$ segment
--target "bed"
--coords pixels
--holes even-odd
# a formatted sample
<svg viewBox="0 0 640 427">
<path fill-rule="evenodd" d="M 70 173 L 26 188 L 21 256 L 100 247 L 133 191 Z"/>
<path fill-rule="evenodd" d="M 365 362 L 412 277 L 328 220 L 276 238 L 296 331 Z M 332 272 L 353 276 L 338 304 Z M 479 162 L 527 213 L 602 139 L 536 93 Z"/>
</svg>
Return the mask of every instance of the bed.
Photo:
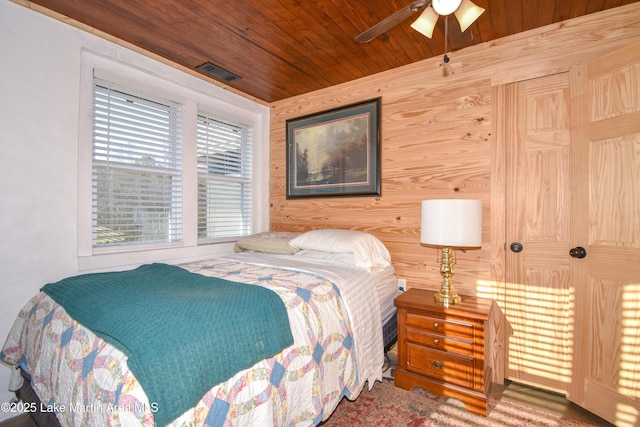
<svg viewBox="0 0 640 427">
<path fill-rule="evenodd" d="M 46 415 L 65 426 L 95 425 L 146 426 L 316 425 L 328 418 L 342 398 L 356 399 L 364 387 L 381 379 L 385 352 L 398 337 L 394 301 L 398 288 L 387 248 L 371 234 L 357 231 L 328 229 L 299 233 L 273 232 L 260 233 L 238 241 L 234 254 L 172 266 L 161 264 L 144 265 L 130 271 L 77 276 L 45 287 L 23 307 L 0 353 L 0 361 L 14 368 L 11 387 L 21 399 L 39 403 L 22 405 L 24 409 Z M 167 278 L 171 299 L 178 280 L 185 287 L 189 278 L 208 289 L 211 280 L 244 293 L 251 288 L 251 301 L 264 300 L 268 308 L 278 305 L 267 297 L 275 295 L 285 309 L 291 342 L 282 331 L 279 342 L 273 335 L 282 325 L 276 320 L 263 321 L 256 318 L 246 332 L 240 324 L 208 323 L 233 317 L 218 307 L 214 312 L 191 320 L 202 327 L 174 325 L 170 311 L 159 304 L 142 304 L 129 294 L 130 283 L 119 284 L 121 277 L 162 287 L 155 275 Z M 161 315 L 149 316 L 164 323 L 145 328 L 142 337 L 127 341 L 101 329 L 109 315 L 98 315 L 106 298 L 101 295 L 98 311 L 87 304 L 72 304 L 80 298 L 70 291 L 72 284 L 95 299 L 94 280 L 108 292 L 118 288 L 119 308 L 110 312 L 124 317 L 133 312 L 160 310 Z M 179 297 L 168 302 L 179 309 L 181 319 L 196 316 L 178 304 L 185 291 L 180 288 Z M 181 335 L 181 344 L 166 344 L 161 338 L 174 334 Z M 134 324 L 136 334 L 143 324 L 135 320 L 111 321 L 105 323 Z M 265 347 L 262 359 L 251 360 L 255 347 Z M 251 335 L 244 344 L 244 336 L 262 329 L 268 336 L 264 339 Z M 151 348 L 149 359 L 139 357 L 140 350 Z M 94 319 L 99 323 L 96 331 L 84 326 Z M 225 342 L 218 334 L 224 330 L 232 332 Z M 197 290 L 198 299 L 209 308 L 209 302 Z M 210 376 L 217 381 L 202 388 Z M 164 328 L 155 334 L 145 329 Z M 82 324 L 68 313 L 83 319 Z"/>
</svg>

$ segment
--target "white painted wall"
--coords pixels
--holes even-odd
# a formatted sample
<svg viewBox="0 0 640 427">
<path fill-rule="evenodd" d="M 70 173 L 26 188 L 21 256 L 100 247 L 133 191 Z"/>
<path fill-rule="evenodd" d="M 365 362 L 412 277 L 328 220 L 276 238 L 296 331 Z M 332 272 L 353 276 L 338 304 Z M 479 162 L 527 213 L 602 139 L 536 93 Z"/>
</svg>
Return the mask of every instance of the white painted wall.
<svg viewBox="0 0 640 427">
<path fill-rule="evenodd" d="M 81 57 L 81 50 L 86 49 L 133 64 L 158 76 L 215 97 L 223 102 L 254 113 L 260 118 L 261 128 L 256 132 L 263 148 L 258 166 L 259 181 L 262 188 L 256 195 L 268 194 L 268 156 L 269 108 L 201 80 L 7 0 L 0 0 L 0 344 L 4 341 L 21 307 L 45 284 L 80 272 L 77 253 L 79 112 Z M 170 261 L 201 257 L 203 248 L 184 248 L 164 255 L 146 254 L 153 260 Z M 0 366 L 0 403 L 8 402 L 13 395 L 8 391 L 10 368 Z M 268 199 L 260 201 L 256 232 L 268 226 Z M 230 250 L 230 244 L 207 248 L 209 254 Z M 0 413 L 0 420 L 16 414 Z"/>
</svg>

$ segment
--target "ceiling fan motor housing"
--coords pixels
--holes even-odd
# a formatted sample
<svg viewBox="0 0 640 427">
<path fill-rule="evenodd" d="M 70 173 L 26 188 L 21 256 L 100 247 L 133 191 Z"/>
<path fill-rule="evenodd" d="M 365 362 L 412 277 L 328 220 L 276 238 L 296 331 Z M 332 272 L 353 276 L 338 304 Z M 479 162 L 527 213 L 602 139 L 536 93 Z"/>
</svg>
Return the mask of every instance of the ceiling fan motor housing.
<svg viewBox="0 0 640 427">
<path fill-rule="evenodd" d="M 450 15 L 456 11 L 462 2 L 462 0 L 432 0 L 432 7 L 439 15 L 444 16 Z"/>
</svg>

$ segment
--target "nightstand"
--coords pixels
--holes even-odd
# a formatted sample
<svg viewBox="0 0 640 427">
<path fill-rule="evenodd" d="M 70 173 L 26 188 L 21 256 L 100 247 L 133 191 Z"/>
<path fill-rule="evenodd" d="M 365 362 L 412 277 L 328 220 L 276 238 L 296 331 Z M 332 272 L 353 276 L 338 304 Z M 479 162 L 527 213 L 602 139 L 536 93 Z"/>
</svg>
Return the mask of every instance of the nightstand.
<svg viewBox="0 0 640 427">
<path fill-rule="evenodd" d="M 395 373 L 395 386 L 407 390 L 419 386 L 436 395 L 456 398 L 462 401 L 469 411 L 485 416 L 487 412 L 487 399 L 491 382 L 491 369 L 488 365 L 485 344 L 485 325 L 489 319 L 493 300 L 462 295 L 462 302 L 446 307 L 434 301 L 435 291 L 412 288 L 395 299 L 398 319 L 398 367 Z"/>
</svg>

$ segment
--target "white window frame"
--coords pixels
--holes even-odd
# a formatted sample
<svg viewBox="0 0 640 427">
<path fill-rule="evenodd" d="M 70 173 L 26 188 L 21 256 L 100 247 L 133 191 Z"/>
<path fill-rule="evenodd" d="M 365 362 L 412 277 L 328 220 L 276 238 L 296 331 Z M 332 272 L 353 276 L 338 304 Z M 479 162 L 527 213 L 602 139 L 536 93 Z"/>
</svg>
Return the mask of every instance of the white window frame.
<svg viewBox="0 0 640 427">
<path fill-rule="evenodd" d="M 225 228 L 215 230 L 214 235 L 219 236 L 229 235 L 237 227 L 243 228 L 244 235 L 251 234 L 253 227 L 252 217 L 253 209 L 250 202 L 253 198 L 253 189 L 250 185 L 252 177 L 246 172 L 251 171 L 253 166 L 251 155 L 253 148 L 251 143 L 253 139 L 251 127 L 221 119 L 217 114 L 212 114 L 207 111 L 199 110 L 197 115 L 199 132 L 198 141 L 198 190 L 199 204 L 201 200 L 201 185 L 205 181 L 207 190 L 210 185 L 231 188 L 235 185 L 240 185 L 242 189 L 239 195 L 235 190 L 230 192 L 214 190 L 211 194 L 212 198 L 217 201 L 213 206 L 209 205 L 209 189 L 205 202 L 210 208 L 203 212 L 199 210 L 198 215 L 198 244 L 204 244 L 221 238 L 209 235 L 208 225 L 206 236 L 201 236 L 200 223 L 202 219 L 216 223 L 222 217 Z M 233 217 L 237 216 L 237 203 L 248 206 L 247 210 L 240 214 L 239 222 L 234 226 L 229 221 L 229 214 Z M 230 157 L 221 152 L 221 149 L 232 149 L 235 154 Z M 220 163 L 222 156 L 232 161 Z M 219 131 L 211 132 L 212 127 Z M 201 141 L 205 143 L 204 147 L 200 145 Z M 204 127 L 199 123 L 207 123 Z"/>
<path fill-rule="evenodd" d="M 120 56 L 116 59 L 83 49 L 80 82 L 78 184 L 78 255 L 79 271 L 101 270 L 124 266 L 132 266 L 147 262 L 178 262 L 231 252 L 236 238 L 208 239 L 205 244 L 197 240 L 197 111 L 203 111 L 227 121 L 252 127 L 253 162 L 252 191 L 253 195 L 252 210 L 253 232 L 268 230 L 268 162 L 269 108 L 220 88 L 168 66 L 131 53 L 125 62 Z M 146 93 L 180 102 L 183 106 L 183 240 L 179 242 L 118 247 L 94 248 L 92 241 L 92 100 L 93 76 Z"/>
<path fill-rule="evenodd" d="M 108 81 L 94 77 L 92 154 L 93 170 L 93 251 L 116 246 L 121 250 L 145 244 L 155 245 L 161 242 L 178 242 L 182 240 L 183 231 L 182 220 L 182 156 L 183 150 L 182 121 L 182 104 L 178 103 Z M 142 191 L 141 184 L 153 189 L 153 203 L 144 199 L 152 194 Z M 123 210 L 113 210 L 113 203 L 117 203 Z"/>
</svg>

